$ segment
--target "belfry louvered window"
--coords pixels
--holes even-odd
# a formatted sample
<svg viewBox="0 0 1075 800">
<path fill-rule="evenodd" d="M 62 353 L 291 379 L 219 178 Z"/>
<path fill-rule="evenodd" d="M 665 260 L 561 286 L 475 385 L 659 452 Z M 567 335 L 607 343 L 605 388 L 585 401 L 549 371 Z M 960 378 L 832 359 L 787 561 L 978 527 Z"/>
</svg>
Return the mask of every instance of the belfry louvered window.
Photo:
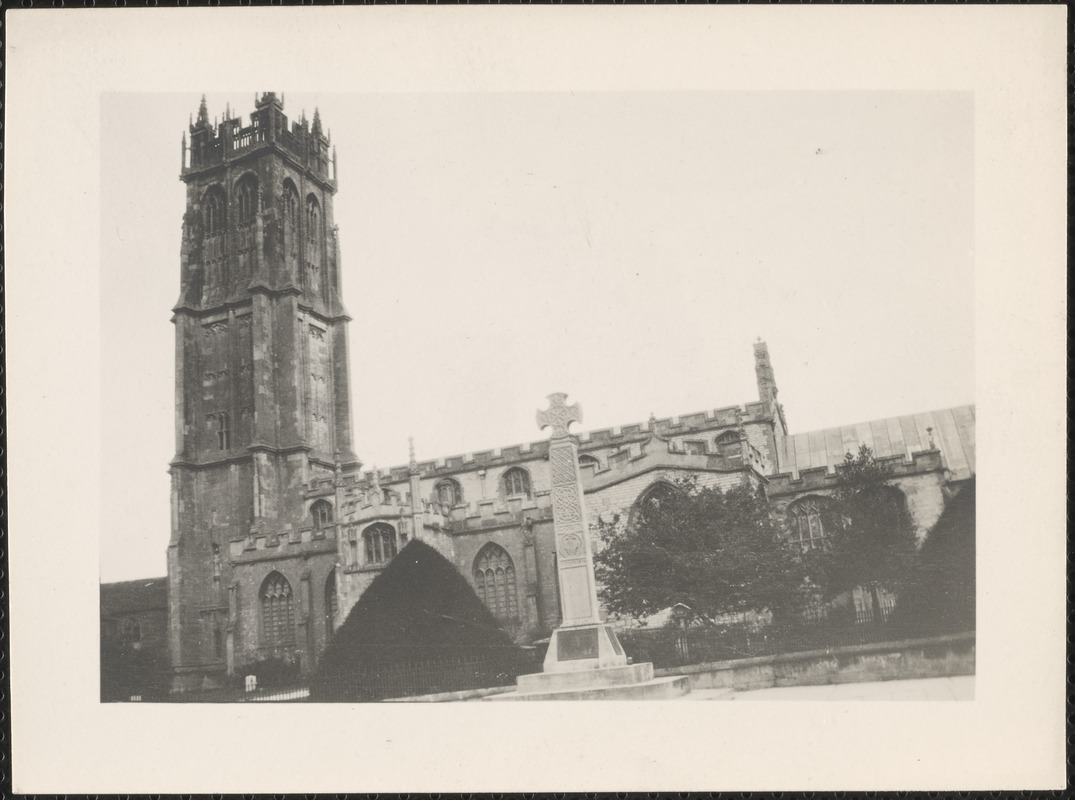
<svg viewBox="0 0 1075 800">
<path fill-rule="evenodd" d="M 206 194 L 204 202 L 203 219 L 205 235 L 210 236 L 215 236 L 223 232 L 226 223 L 225 204 L 223 195 L 219 187 L 214 187 Z"/>
<path fill-rule="evenodd" d="M 256 186 L 252 180 L 247 179 L 240 183 L 236 192 L 236 201 L 237 217 L 239 225 L 249 225 L 254 221 L 256 208 L 257 196 L 257 190 Z"/>
</svg>

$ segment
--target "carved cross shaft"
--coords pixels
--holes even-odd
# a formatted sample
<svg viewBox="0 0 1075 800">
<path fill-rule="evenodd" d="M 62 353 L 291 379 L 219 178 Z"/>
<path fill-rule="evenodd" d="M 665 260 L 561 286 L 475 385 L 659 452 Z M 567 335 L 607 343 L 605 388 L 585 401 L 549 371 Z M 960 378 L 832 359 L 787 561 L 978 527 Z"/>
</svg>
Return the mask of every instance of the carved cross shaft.
<svg viewBox="0 0 1075 800">
<path fill-rule="evenodd" d="M 570 406 L 565 405 L 566 393 L 553 393 L 548 396 L 549 408 L 544 411 L 538 410 L 536 416 L 537 423 L 540 430 L 548 427 L 552 429 L 551 435 L 553 439 L 564 438 L 569 435 L 568 431 L 569 425 L 573 422 L 582 422 L 582 407 L 577 403 Z"/>
</svg>

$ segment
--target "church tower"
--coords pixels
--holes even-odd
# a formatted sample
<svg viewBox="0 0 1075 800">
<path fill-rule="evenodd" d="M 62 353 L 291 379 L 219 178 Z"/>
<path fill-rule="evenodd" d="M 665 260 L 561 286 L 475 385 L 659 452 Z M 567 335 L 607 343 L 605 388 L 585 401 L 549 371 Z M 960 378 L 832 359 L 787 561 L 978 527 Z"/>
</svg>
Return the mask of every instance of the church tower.
<svg viewBox="0 0 1075 800">
<path fill-rule="evenodd" d="M 255 537 L 297 542 L 290 555 L 307 562 L 300 531 L 319 510 L 312 511 L 307 486 L 320 480 L 331 481 L 338 467 L 352 472 L 361 466 L 353 447 L 347 341 L 348 316 L 341 302 L 341 273 L 337 232 L 333 222 L 333 197 L 337 187 L 335 155 L 317 112 L 289 125 L 281 99 L 271 92 L 260 95 L 248 122 L 226 111 L 221 122 L 211 122 L 204 99 L 183 140 L 181 178 L 186 187 L 186 211 L 183 217 L 179 299 L 173 310 L 176 339 L 175 421 L 176 453 L 170 465 L 172 521 L 168 552 L 170 648 L 179 683 L 193 684 L 204 675 L 231 673 L 266 639 L 259 607 L 263 586 L 243 587 L 241 561 Z M 299 596 L 298 577 L 288 581 L 281 566 L 288 606 L 284 627 L 299 631 L 288 651 L 308 666 L 314 639 L 312 628 L 303 635 L 303 615 L 312 613 Z"/>
</svg>

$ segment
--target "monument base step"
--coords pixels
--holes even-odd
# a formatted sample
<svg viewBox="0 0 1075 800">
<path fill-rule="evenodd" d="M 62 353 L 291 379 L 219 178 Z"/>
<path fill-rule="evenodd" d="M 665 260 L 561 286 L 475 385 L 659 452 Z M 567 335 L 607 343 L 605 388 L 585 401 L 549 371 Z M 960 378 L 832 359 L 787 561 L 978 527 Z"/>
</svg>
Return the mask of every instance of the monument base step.
<svg viewBox="0 0 1075 800">
<path fill-rule="evenodd" d="M 640 683 L 601 686 L 587 685 L 542 691 L 518 691 L 489 696 L 482 700 L 491 702 L 504 701 L 581 700 L 667 700 L 679 698 L 691 690 L 688 676 L 669 676 L 654 678 Z M 601 670 L 587 671 L 592 676 Z"/>
<path fill-rule="evenodd" d="M 522 675 L 517 678 L 517 689 L 521 692 L 534 692 L 603 687 L 642 683 L 654 679 L 653 663 L 644 663 L 594 669 L 585 669 L 567 672 L 546 672 Z"/>
</svg>

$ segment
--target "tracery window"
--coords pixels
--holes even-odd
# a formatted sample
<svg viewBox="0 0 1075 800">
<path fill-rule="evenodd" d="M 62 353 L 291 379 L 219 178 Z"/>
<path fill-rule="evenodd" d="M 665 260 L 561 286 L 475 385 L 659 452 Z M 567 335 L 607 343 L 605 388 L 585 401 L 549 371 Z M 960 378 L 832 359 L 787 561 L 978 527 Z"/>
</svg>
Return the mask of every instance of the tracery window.
<svg viewBox="0 0 1075 800">
<path fill-rule="evenodd" d="M 263 631 L 263 643 L 268 646 L 276 647 L 294 644 L 294 603 L 290 584 L 282 574 L 274 571 L 268 575 L 264 582 L 260 593 Z"/>
<path fill-rule="evenodd" d="M 673 486 L 664 482 L 657 482 L 645 491 L 638 501 L 638 505 L 644 508 L 650 508 L 655 509 L 679 496 L 679 491 Z"/>
<path fill-rule="evenodd" d="M 519 616 L 517 587 L 515 571 L 511 557 L 503 548 L 493 543 L 489 543 L 482 548 L 475 561 L 474 577 L 477 594 L 497 619 L 506 622 L 518 620 Z"/>
<path fill-rule="evenodd" d="M 823 499 L 816 497 L 807 497 L 793 503 L 788 510 L 790 540 L 801 548 L 804 552 L 822 547 L 825 535 L 822 519 Z"/>
<path fill-rule="evenodd" d="M 366 564 L 369 565 L 385 563 L 391 560 L 397 553 L 396 536 L 395 529 L 384 523 L 374 523 L 363 532 L 363 537 L 365 544 Z"/>
<path fill-rule="evenodd" d="M 312 504 L 310 511 L 312 520 L 315 527 L 319 529 L 331 525 L 334 520 L 333 507 L 327 500 L 319 500 Z"/>
<path fill-rule="evenodd" d="M 662 506 L 682 496 L 682 492 L 674 486 L 664 481 L 658 481 L 645 490 L 638 498 L 632 507 L 628 524 L 632 528 L 638 525 L 649 515 L 654 515 L 658 513 Z"/>
<path fill-rule="evenodd" d="M 531 498 L 531 488 L 529 475 L 524 469 L 516 467 L 508 470 L 503 477 L 504 493 L 510 496 L 515 495 L 522 495 L 528 498 Z"/>
<path fill-rule="evenodd" d="M 213 187 L 206 193 L 204 201 L 203 220 L 205 233 L 208 237 L 220 234 L 224 229 L 226 222 L 225 206 L 223 194 L 219 187 Z"/>
</svg>

